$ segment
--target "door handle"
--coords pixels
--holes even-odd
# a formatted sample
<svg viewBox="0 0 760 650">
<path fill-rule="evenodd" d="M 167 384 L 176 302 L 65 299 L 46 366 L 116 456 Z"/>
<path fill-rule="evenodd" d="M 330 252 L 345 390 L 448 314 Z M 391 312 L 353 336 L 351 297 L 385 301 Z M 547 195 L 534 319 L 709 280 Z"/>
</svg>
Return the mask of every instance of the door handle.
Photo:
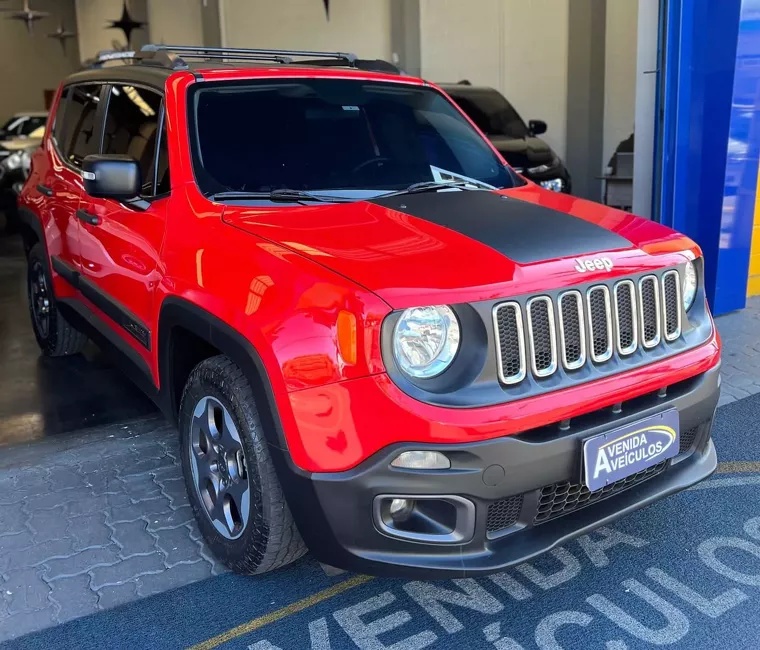
<svg viewBox="0 0 760 650">
<path fill-rule="evenodd" d="M 49 187 L 42 184 L 37 184 L 36 188 L 40 193 L 48 197 L 52 197 L 53 196 L 53 192 L 52 188 Z"/>
<path fill-rule="evenodd" d="M 81 209 L 76 211 L 76 217 L 82 221 L 90 225 L 96 226 L 100 224 L 100 218 L 96 215 L 91 214 L 85 210 Z"/>
</svg>

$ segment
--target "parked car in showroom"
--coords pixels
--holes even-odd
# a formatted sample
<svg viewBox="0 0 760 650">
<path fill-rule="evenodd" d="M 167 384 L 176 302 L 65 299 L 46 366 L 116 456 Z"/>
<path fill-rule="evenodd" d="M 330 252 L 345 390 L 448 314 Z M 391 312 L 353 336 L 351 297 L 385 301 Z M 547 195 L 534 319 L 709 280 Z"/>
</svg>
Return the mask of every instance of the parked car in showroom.
<svg viewBox="0 0 760 650">
<path fill-rule="evenodd" d="M 17 113 L 7 120 L 4 125 L 0 128 L 0 142 L 7 140 L 13 140 L 21 138 L 34 137 L 32 134 L 46 124 L 48 115 L 47 111 L 26 111 Z"/>
<path fill-rule="evenodd" d="M 16 202 L 25 181 L 29 174 L 31 162 L 31 156 L 34 150 L 40 146 L 46 126 L 42 125 L 25 137 L 8 140 L 0 141 L 0 210 L 5 216 L 6 221 L 5 226 L 6 232 L 15 232 L 18 227 L 16 208 Z"/>
<path fill-rule="evenodd" d="M 467 80 L 454 84 L 440 84 L 441 88 L 456 102 L 490 140 L 499 152 L 513 168 L 518 173 L 547 189 L 558 192 L 570 193 L 572 189 L 571 177 L 563 162 L 545 141 L 537 137 L 547 131 L 547 123 L 541 120 L 529 120 L 527 125 L 507 99 L 496 90 L 489 87 L 473 86 Z"/>
<path fill-rule="evenodd" d="M 437 86 L 340 53 L 148 46 L 124 64 L 78 72 L 65 80 L 54 101 L 55 126 L 32 157 L 31 172 L 20 197 L 32 327 L 44 355 L 76 354 L 89 336 L 108 349 L 178 428 L 185 485 L 203 537 L 216 556 L 237 572 L 259 573 L 284 566 L 309 550 L 324 564 L 361 572 L 441 578 L 492 573 L 535 556 L 706 478 L 718 466 L 710 429 L 719 395 L 720 342 L 706 302 L 701 251 L 691 239 L 651 221 L 543 188 L 514 174 L 495 149 Z"/>
</svg>

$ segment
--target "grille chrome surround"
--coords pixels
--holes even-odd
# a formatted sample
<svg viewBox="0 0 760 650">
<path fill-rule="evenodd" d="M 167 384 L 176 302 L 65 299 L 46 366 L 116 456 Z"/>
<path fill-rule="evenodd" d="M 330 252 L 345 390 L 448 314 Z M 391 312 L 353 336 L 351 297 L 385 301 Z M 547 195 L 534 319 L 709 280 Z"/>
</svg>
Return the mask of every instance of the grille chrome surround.
<svg viewBox="0 0 760 650">
<path fill-rule="evenodd" d="M 563 366 L 568 370 L 575 370 L 581 368 L 586 362 L 586 333 L 582 294 L 576 290 L 563 292 L 559 297 L 558 304 L 560 343 L 561 354 Z M 565 307 L 567 300 L 573 300 L 575 305 L 573 316 L 577 323 L 566 322 Z M 573 360 L 568 360 L 570 346 L 575 344 L 578 346 L 579 351 Z M 569 341 L 568 331 L 573 327 L 577 327 L 577 344 L 573 341 Z"/>
<path fill-rule="evenodd" d="M 527 301 L 527 318 L 531 365 L 531 369 L 534 375 L 539 378 L 550 376 L 557 370 L 557 359 L 556 330 L 553 304 L 549 296 L 539 296 Z M 542 361 L 547 354 L 546 345 L 548 341 L 548 361 Z"/>
<path fill-rule="evenodd" d="M 652 352 L 655 359 L 676 351 L 668 345 L 691 332 L 683 330 L 684 321 L 679 270 L 671 268 L 631 278 L 623 278 L 535 296 L 525 296 L 496 304 L 491 310 L 497 354 L 497 372 L 501 384 L 508 386 L 519 384 L 529 377 L 540 380 L 562 372 L 569 381 L 585 381 L 587 374 L 570 374 L 584 368 L 596 371 L 595 366 L 607 363 L 630 365 L 646 363 L 641 353 Z"/>
<path fill-rule="evenodd" d="M 612 357 L 613 351 L 613 336 L 611 312 L 610 295 L 609 288 L 605 285 L 597 285 L 587 290 L 586 295 L 587 308 L 589 316 L 589 350 L 591 359 L 596 363 L 601 363 L 607 361 Z M 600 330 L 602 325 L 606 330 L 606 347 L 597 351 L 595 330 Z M 594 317 L 595 307 L 593 302 L 601 291 L 604 303 L 601 317 L 603 320 Z"/>
<path fill-rule="evenodd" d="M 525 340 L 523 328 L 522 310 L 519 303 L 511 301 L 496 305 L 492 312 L 494 328 L 494 333 L 497 355 L 499 380 L 506 385 L 518 384 L 526 378 L 526 361 Z M 518 347 L 518 370 L 510 375 L 505 374 L 505 362 L 500 322 L 502 312 L 506 313 L 504 317 L 513 319 Z M 510 325 L 509 321 L 506 326 Z"/>
<path fill-rule="evenodd" d="M 682 305 L 680 276 L 677 270 L 669 270 L 662 275 L 661 286 L 662 284 L 662 303 L 665 307 L 663 310 L 663 330 L 665 340 L 669 342 L 676 340 L 680 336 L 682 327 L 681 316 Z M 675 301 L 671 295 L 669 298 L 670 293 L 675 293 Z"/>
<path fill-rule="evenodd" d="M 651 349 L 657 346 L 661 340 L 662 318 L 661 313 L 659 283 L 657 277 L 653 275 L 647 275 L 639 280 L 638 286 L 639 296 L 639 302 L 641 306 L 640 315 L 640 326 L 642 346 L 646 349 Z M 654 302 L 654 314 L 653 323 L 647 322 L 647 308 L 651 308 L 650 302 Z M 647 327 L 654 325 L 655 331 L 654 336 L 647 337 Z"/>
<path fill-rule="evenodd" d="M 638 347 L 638 324 L 636 291 L 634 283 L 629 280 L 623 280 L 616 284 L 613 291 L 614 295 L 614 304 L 616 328 L 616 344 L 618 353 L 622 356 L 627 356 L 635 352 Z M 624 320 L 628 320 L 629 317 L 631 323 L 626 323 L 626 331 L 630 325 L 630 335 L 631 341 L 629 345 L 624 345 L 623 338 L 625 333 L 622 325 Z M 628 307 L 630 310 L 630 316 L 621 313 L 621 300 L 628 302 Z M 628 293 L 628 300 L 626 301 L 624 294 L 625 289 Z"/>
</svg>

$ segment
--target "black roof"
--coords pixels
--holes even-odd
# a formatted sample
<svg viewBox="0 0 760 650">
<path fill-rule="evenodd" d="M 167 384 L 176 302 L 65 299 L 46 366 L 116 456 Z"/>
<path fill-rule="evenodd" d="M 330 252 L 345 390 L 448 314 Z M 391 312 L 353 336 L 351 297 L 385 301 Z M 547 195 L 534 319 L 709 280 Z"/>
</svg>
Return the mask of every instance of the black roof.
<svg viewBox="0 0 760 650">
<path fill-rule="evenodd" d="M 85 63 L 86 69 L 70 76 L 68 82 L 98 81 L 103 79 L 139 82 L 156 86 L 163 86 L 167 77 L 174 72 L 181 70 L 195 71 L 210 68 L 228 67 L 233 68 L 250 67 L 295 66 L 305 68 L 341 67 L 394 74 L 403 74 L 400 69 L 387 61 L 379 60 L 364 60 L 351 53 L 311 51 L 231 48 L 214 48 L 198 46 L 184 46 L 148 44 L 138 51 L 102 51 L 93 59 Z"/>
</svg>

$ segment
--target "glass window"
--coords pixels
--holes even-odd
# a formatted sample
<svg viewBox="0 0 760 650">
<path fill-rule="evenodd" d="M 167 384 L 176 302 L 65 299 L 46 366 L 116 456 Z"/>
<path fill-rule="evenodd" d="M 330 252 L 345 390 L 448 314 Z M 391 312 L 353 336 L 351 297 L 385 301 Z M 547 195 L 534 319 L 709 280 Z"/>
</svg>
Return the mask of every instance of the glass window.
<svg viewBox="0 0 760 650">
<path fill-rule="evenodd" d="M 157 160 L 156 181 L 155 194 L 159 195 L 170 193 L 170 182 L 166 126 L 164 122 L 162 127 Z"/>
<path fill-rule="evenodd" d="M 25 135 L 29 136 L 34 132 L 40 127 L 44 127 L 46 122 L 47 117 L 41 116 L 30 116 L 22 123 L 21 128 L 20 135 Z"/>
<path fill-rule="evenodd" d="M 70 163 L 76 166 L 81 166 L 82 160 L 88 155 L 98 153 L 99 145 L 99 135 L 96 131 L 96 114 L 98 106 L 101 86 L 96 84 L 72 86 L 69 93 L 69 98 L 64 115 L 64 126 L 63 143 L 61 147 L 62 153 Z"/>
<path fill-rule="evenodd" d="M 57 146 L 61 148 L 64 141 L 63 136 L 65 121 L 65 115 L 68 97 L 71 88 L 65 88 L 63 91 L 54 116 L 53 138 Z"/>
<path fill-rule="evenodd" d="M 516 139 L 521 139 L 529 136 L 529 131 L 522 119 L 509 102 L 498 92 L 492 89 L 469 89 L 465 88 L 455 90 L 447 87 L 447 92 L 452 98 L 486 135 L 493 136 L 503 136 Z"/>
<path fill-rule="evenodd" d="M 237 83 L 197 84 L 191 93 L 189 105 L 193 145 L 194 168 L 201 190 L 210 193 L 228 190 L 262 192 L 285 188 L 299 190 L 370 190 L 375 192 L 402 189 L 415 182 L 463 179 L 498 188 L 513 186 L 512 177 L 486 142 L 443 95 L 430 88 L 404 84 L 335 79 L 286 80 Z"/>
<path fill-rule="evenodd" d="M 161 95 L 155 92 L 126 85 L 113 85 L 106 114 L 103 153 L 128 155 L 137 160 L 141 170 L 143 186 L 143 195 L 154 195 L 153 185 L 161 103 Z"/>
</svg>

